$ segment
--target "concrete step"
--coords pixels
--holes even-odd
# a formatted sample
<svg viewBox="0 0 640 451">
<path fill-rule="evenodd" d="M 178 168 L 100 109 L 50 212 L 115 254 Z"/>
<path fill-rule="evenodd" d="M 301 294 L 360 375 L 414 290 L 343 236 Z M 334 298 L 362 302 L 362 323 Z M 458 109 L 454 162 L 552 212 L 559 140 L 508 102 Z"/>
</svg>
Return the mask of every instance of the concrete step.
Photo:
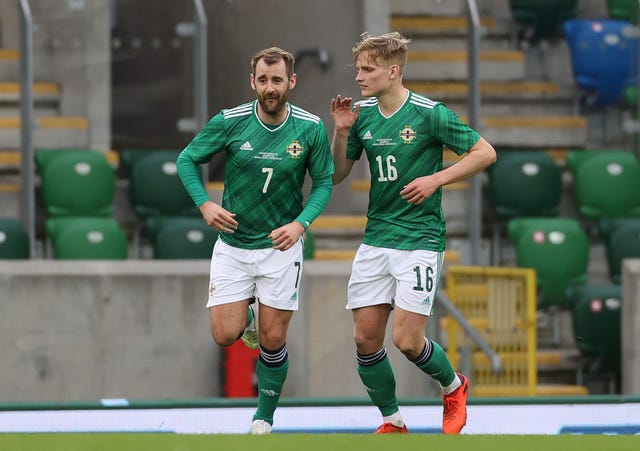
<svg viewBox="0 0 640 451">
<path fill-rule="evenodd" d="M 0 80 L 9 80 L 13 81 L 18 80 L 19 76 L 19 54 L 18 50 L 14 49 L 10 49 L 0 48 Z"/>
<path fill-rule="evenodd" d="M 395 15 L 404 14 L 418 14 L 438 16 L 451 16 L 464 15 L 466 10 L 466 0 L 390 0 L 390 7 L 391 13 Z"/>
<path fill-rule="evenodd" d="M 38 82 L 33 84 L 34 112 L 35 116 L 55 116 L 59 114 L 59 104 L 61 96 L 61 92 L 59 84 L 46 82 Z M 20 116 L 20 102 L 21 88 L 19 82 L 0 82 L 0 117 Z"/>
<path fill-rule="evenodd" d="M 34 147 L 39 148 L 61 148 L 68 147 L 85 148 L 88 144 L 88 130 L 89 124 L 87 119 L 83 117 L 41 117 L 35 119 L 33 143 Z M 20 147 L 20 133 L 21 121 L 19 117 L 0 117 L 0 149 L 14 149 Z"/>
<path fill-rule="evenodd" d="M 426 51 L 410 51 L 408 55 L 408 62 L 404 72 L 404 81 L 436 80 L 440 81 L 447 80 L 466 80 L 468 75 L 467 50 L 428 50 Z M 481 80 L 501 81 L 514 80 L 522 80 L 525 76 L 525 60 L 524 53 L 516 50 L 488 50 L 480 52 L 480 61 L 479 76 Z"/>
<path fill-rule="evenodd" d="M 479 127 L 477 127 L 482 135 L 496 148 L 515 147 L 536 149 L 559 148 L 584 148 L 587 143 L 587 121 L 585 117 L 569 115 L 557 116 L 532 116 L 507 115 L 503 116 L 483 116 Z"/>
<path fill-rule="evenodd" d="M 481 83 L 481 114 L 491 116 L 511 115 L 516 109 L 520 115 L 573 115 L 574 108 L 571 88 L 560 88 L 557 84 L 549 82 L 525 81 L 486 81 Z M 404 83 L 408 88 L 432 99 L 442 101 L 460 115 L 467 115 L 468 103 L 468 84 L 463 81 L 411 81 Z"/>
<path fill-rule="evenodd" d="M 467 48 L 468 23 L 464 16 L 399 15 L 395 15 L 390 18 L 391 29 L 398 31 L 411 40 L 409 47 L 411 51 L 420 51 L 450 49 L 463 50 Z M 480 45 L 482 50 L 508 50 L 512 48 L 509 28 L 489 17 L 483 17 L 481 21 L 481 40 Z"/>
</svg>

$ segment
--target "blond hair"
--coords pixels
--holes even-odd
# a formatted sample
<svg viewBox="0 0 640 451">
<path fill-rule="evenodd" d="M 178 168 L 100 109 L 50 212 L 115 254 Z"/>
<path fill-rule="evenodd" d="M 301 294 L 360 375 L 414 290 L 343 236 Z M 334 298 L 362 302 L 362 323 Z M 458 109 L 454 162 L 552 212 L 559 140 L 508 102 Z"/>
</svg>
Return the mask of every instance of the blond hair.
<svg viewBox="0 0 640 451">
<path fill-rule="evenodd" d="M 251 66 L 252 72 L 255 76 L 255 69 L 258 62 L 262 59 L 266 64 L 270 66 L 280 61 L 280 60 L 284 61 L 288 78 L 291 78 L 294 71 L 295 58 L 293 54 L 278 47 L 271 47 L 258 51 L 251 59 Z"/>
<path fill-rule="evenodd" d="M 352 49 L 353 58 L 355 63 L 362 53 L 367 52 L 370 59 L 375 62 L 381 61 L 390 65 L 395 64 L 399 66 L 401 74 L 407 61 L 408 45 L 411 41 L 397 32 L 392 32 L 378 36 L 372 36 L 366 32 L 361 35 L 361 39 Z"/>
</svg>

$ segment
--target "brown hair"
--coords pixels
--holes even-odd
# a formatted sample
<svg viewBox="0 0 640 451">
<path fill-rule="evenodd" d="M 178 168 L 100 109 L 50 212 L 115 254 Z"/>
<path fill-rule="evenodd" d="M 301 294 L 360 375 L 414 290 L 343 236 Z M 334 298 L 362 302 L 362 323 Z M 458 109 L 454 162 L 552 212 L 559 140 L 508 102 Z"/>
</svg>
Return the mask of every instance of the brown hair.
<svg viewBox="0 0 640 451">
<path fill-rule="evenodd" d="M 284 61 L 288 78 L 290 78 L 294 72 L 294 67 L 295 59 L 294 55 L 278 47 L 272 47 L 258 51 L 251 59 L 251 66 L 252 72 L 255 76 L 255 69 L 258 61 L 262 59 L 269 66 L 274 64 L 282 60 Z"/>
<path fill-rule="evenodd" d="M 381 59 L 384 63 L 397 64 L 402 72 L 407 61 L 408 45 L 411 41 L 397 32 L 392 32 L 379 36 L 372 36 L 366 32 L 361 35 L 361 39 L 352 49 L 353 58 L 355 63 L 362 53 L 367 52 L 370 59 L 375 62 Z"/>
</svg>

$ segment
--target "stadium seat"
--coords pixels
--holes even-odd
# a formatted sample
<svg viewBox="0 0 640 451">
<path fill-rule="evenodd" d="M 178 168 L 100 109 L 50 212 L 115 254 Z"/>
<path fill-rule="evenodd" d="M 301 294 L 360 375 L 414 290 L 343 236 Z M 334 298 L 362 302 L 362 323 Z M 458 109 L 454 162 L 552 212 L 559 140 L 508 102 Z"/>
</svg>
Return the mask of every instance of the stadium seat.
<svg viewBox="0 0 640 451">
<path fill-rule="evenodd" d="M 6 218 L 0 217 L 0 259 L 30 259 L 30 253 L 29 238 L 20 221 L 14 218 Z"/>
<path fill-rule="evenodd" d="M 561 170 L 550 155 L 542 151 L 500 151 L 497 162 L 488 168 L 489 184 L 489 196 L 495 212 L 499 218 L 504 219 L 529 216 L 554 216 L 558 214 L 562 193 L 562 187 Z"/>
<path fill-rule="evenodd" d="M 146 151 L 145 156 L 139 153 L 134 156 L 129 155 L 130 173 L 129 177 L 131 201 L 135 214 L 143 221 L 152 216 L 199 216 L 199 212 L 192 200 L 185 190 L 177 172 L 176 161 L 178 151 Z"/>
<path fill-rule="evenodd" d="M 638 69 L 638 40 L 637 33 L 633 33 L 632 26 L 629 22 L 621 20 L 605 19 L 573 19 L 565 22 L 563 26 L 571 57 L 571 63 L 575 82 L 578 88 L 584 92 L 579 99 L 581 105 L 587 107 L 603 107 L 620 104 L 623 92 L 626 88 L 637 84 Z"/>
<path fill-rule="evenodd" d="M 498 161 L 486 170 L 489 177 L 489 197 L 492 207 L 491 213 L 493 226 L 492 248 L 492 259 L 494 265 L 500 265 L 500 243 L 504 228 L 504 221 L 517 217 L 552 217 L 558 215 L 562 192 L 561 169 L 547 152 L 539 151 L 498 151 Z"/>
<path fill-rule="evenodd" d="M 607 8 L 610 18 L 613 19 L 624 20 L 635 24 L 638 23 L 638 0 L 607 0 Z"/>
<path fill-rule="evenodd" d="M 618 391 L 621 366 L 621 323 L 622 289 L 618 283 L 609 285 L 586 285 L 569 289 L 569 295 L 573 304 L 572 311 L 572 317 L 575 340 L 581 357 L 578 369 L 578 384 L 583 385 L 588 382 L 590 378 L 603 378 L 609 382 L 608 392 L 613 393 Z"/>
<path fill-rule="evenodd" d="M 37 149 L 34 155 L 37 171 L 41 174 L 43 174 L 47 166 L 52 162 L 64 155 L 72 153 L 81 153 L 84 158 L 88 161 L 101 163 L 104 160 L 106 160 L 105 153 L 92 149 L 68 148 L 58 148 L 56 149 Z"/>
<path fill-rule="evenodd" d="M 640 164 L 632 152 L 605 150 L 603 151 L 573 151 L 567 154 L 566 162 L 573 176 L 573 185 L 576 204 L 580 213 L 586 218 L 597 220 L 602 218 L 623 217 L 640 217 Z"/>
<path fill-rule="evenodd" d="M 157 155 L 165 155 L 168 160 L 172 159 L 175 161 L 180 151 L 177 149 L 154 149 L 129 148 L 121 150 L 120 154 L 120 164 L 127 178 L 130 178 L 132 169 L 139 160 L 152 154 Z"/>
<path fill-rule="evenodd" d="M 586 283 L 590 244 L 587 236 L 577 220 L 566 218 L 516 218 L 509 221 L 507 225 L 508 233 L 515 247 L 517 267 L 535 268 L 538 290 L 538 309 L 545 309 L 553 307 L 567 310 L 570 306 L 566 292 L 567 288 L 576 285 L 582 285 Z"/>
<path fill-rule="evenodd" d="M 58 259 L 126 259 L 128 255 L 128 242 L 126 234 L 115 219 L 110 217 L 59 217 L 46 219 L 46 229 L 53 258 Z"/>
<path fill-rule="evenodd" d="M 599 225 L 601 234 L 605 247 L 610 280 L 614 283 L 621 283 L 622 273 L 622 261 L 627 258 L 640 258 L 640 218 L 618 218 L 602 220 Z"/>
<path fill-rule="evenodd" d="M 518 26 L 520 39 L 535 43 L 541 40 L 550 39 L 559 36 L 561 32 L 561 26 L 564 21 L 576 17 L 578 0 L 509 0 L 512 17 Z"/>
<path fill-rule="evenodd" d="M 217 231 L 208 226 L 202 218 L 196 217 L 152 217 L 146 222 L 152 243 L 154 259 L 211 259 L 212 250 L 218 235 Z"/>
<path fill-rule="evenodd" d="M 101 152 L 87 150 L 65 152 L 42 160 L 41 185 L 43 203 L 49 217 L 62 216 L 108 216 L 112 214 L 115 191 L 115 171 Z"/>
</svg>

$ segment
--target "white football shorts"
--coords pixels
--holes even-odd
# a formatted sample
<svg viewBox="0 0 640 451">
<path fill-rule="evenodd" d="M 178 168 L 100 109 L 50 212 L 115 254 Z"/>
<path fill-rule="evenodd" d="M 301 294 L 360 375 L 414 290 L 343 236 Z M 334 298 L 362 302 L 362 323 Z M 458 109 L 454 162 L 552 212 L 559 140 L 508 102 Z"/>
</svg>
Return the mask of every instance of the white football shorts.
<svg viewBox="0 0 640 451">
<path fill-rule="evenodd" d="M 438 287 L 445 252 L 422 250 L 409 251 L 375 247 L 361 243 L 358 249 L 352 267 L 352 271 L 348 286 L 348 298 L 347 309 L 355 309 L 368 306 L 383 304 L 396 305 L 404 310 L 428 316 L 432 314 L 435 297 Z"/>
<path fill-rule="evenodd" d="M 303 243 L 302 238 L 287 251 L 281 251 L 269 248 L 252 250 L 237 248 L 229 245 L 217 239 L 213 249 L 210 272 L 209 294 L 207 307 L 241 301 L 253 297 L 261 303 L 274 308 L 293 311 L 298 310 L 299 287 L 302 278 L 303 262 Z"/>
</svg>

